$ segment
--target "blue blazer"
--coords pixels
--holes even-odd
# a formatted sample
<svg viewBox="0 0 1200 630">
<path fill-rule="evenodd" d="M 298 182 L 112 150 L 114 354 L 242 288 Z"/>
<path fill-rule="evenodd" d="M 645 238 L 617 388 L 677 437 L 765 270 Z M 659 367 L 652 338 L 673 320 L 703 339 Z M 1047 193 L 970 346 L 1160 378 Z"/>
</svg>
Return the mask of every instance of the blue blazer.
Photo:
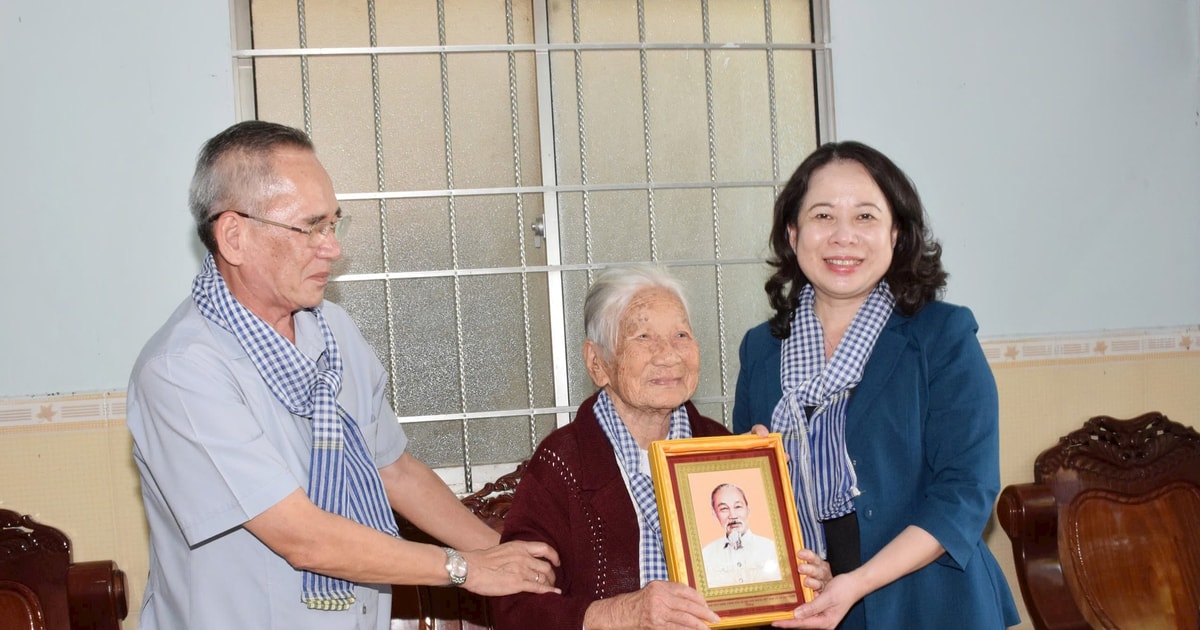
<svg viewBox="0 0 1200 630">
<path fill-rule="evenodd" d="M 947 551 L 935 562 L 868 595 L 862 602 L 866 628 L 979 629 L 1002 628 L 1020 622 L 1007 581 L 982 537 L 999 491 L 999 438 L 998 395 L 994 379 L 976 336 L 978 326 L 969 308 L 933 301 L 911 318 L 894 312 L 881 333 L 847 408 L 846 444 L 862 494 L 854 499 L 860 527 L 862 561 L 868 560 L 909 525 L 917 525 L 935 537 Z M 780 381 L 781 340 L 772 337 L 766 322 L 748 331 L 740 344 L 740 366 L 733 417 L 735 433 L 745 433 L 754 423 L 770 427 L 772 411 L 782 396 Z M 861 615 L 848 616 L 842 627 L 860 627 Z"/>
</svg>

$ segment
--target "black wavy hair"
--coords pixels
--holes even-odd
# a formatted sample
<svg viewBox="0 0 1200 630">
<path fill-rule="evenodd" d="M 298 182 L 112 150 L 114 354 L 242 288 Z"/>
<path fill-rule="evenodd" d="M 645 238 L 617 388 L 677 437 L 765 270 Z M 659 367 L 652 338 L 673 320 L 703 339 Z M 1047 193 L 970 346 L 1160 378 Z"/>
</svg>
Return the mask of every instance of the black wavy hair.
<svg viewBox="0 0 1200 630">
<path fill-rule="evenodd" d="M 846 141 L 824 144 L 806 158 L 792 175 L 775 202 L 770 239 L 773 256 L 766 262 L 776 270 L 764 285 L 774 314 L 769 321 L 772 335 L 783 340 L 790 335 L 791 317 L 800 292 L 810 281 L 803 273 L 788 238 L 788 227 L 795 227 L 801 205 L 814 172 L 833 162 L 852 161 L 862 165 L 882 191 L 890 207 L 893 223 L 897 230 L 897 240 L 891 264 L 885 275 L 902 313 L 912 315 L 926 304 L 941 297 L 948 277 L 941 263 L 942 248 L 926 225 L 925 212 L 915 187 L 903 171 L 881 152 L 860 142 Z"/>
</svg>

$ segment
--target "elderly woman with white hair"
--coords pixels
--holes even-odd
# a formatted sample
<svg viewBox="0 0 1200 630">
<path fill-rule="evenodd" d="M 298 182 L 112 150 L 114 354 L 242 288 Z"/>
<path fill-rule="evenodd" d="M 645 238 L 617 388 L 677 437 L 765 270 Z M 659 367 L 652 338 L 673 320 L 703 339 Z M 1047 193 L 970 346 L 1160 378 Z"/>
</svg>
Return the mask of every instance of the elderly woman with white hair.
<svg viewBox="0 0 1200 630">
<path fill-rule="evenodd" d="M 614 268 L 598 276 L 585 300 L 584 365 L 599 390 L 581 404 L 573 422 L 551 433 L 538 447 L 525 470 L 505 520 L 503 540 L 545 541 L 558 550 L 561 565 L 555 568 L 558 593 L 513 595 L 492 600 L 496 628 L 639 628 L 672 627 L 704 629 L 719 619 L 693 587 L 669 581 L 646 448 L 652 441 L 730 434 L 722 424 L 701 415 L 689 400 L 698 385 L 700 363 L 699 348 L 691 328 L 688 309 L 679 282 L 657 267 Z M 815 589 L 830 577 L 827 564 L 805 550 L 800 557 L 810 563 L 801 567 Z"/>
</svg>

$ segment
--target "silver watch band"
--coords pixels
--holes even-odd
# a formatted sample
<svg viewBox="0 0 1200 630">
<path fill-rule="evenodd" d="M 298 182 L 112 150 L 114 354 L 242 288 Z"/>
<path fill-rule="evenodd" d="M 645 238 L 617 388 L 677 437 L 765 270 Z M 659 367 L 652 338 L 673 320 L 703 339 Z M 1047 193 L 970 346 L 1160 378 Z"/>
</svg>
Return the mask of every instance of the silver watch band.
<svg viewBox="0 0 1200 630">
<path fill-rule="evenodd" d="M 443 547 L 446 557 L 446 562 L 445 566 L 449 579 L 450 586 L 460 586 L 465 583 L 467 576 L 467 564 L 465 560 L 458 551 L 450 547 Z"/>
</svg>

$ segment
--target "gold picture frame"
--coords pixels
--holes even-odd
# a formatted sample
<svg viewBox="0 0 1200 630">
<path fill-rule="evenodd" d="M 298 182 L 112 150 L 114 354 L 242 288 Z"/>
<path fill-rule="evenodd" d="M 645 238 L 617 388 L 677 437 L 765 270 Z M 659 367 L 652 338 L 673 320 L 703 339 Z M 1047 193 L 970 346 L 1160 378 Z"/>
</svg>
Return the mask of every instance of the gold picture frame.
<svg viewBox="0 0 1200 630">
<path fill-rule="evenodd" d="M 744 435 L 652 441 L 649 454 L 670 580 L 695 587 L 722 620 L 712 628 L 736 628 L 792 618 L 793 608 L 813 599 L 813 591 L 804 585 L 796 554 L 803 544 L 780 434 L 765 436 Z M 722 525 L 730 522 L 729 512 L 723 497 L 739 495 L 719 493 L 719 488 L 734 486 L 749 509 L 732 518 L 734 529 L 741 527 L 745 534 L 726 533 Z M 741 563 L 740 559 L 754 557 L 752 562 Z M 769 560 L 773 554 L 777 564 L 773 566 Z"/>
</svg>

